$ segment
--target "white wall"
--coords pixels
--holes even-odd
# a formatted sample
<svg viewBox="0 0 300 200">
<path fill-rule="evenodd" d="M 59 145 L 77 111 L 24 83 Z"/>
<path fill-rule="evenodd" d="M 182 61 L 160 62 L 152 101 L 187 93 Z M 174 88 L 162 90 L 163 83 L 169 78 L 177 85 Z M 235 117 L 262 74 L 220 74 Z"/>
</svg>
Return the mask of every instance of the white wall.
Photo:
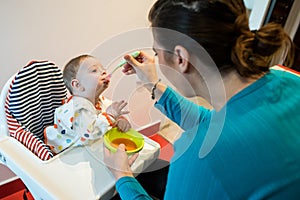
<svg viewBox="0 0 300 200">
<path fill-rule="evenodd" d="M 152 49 L 152 37 L 143 30 L 149 28 L 148 13 L 155 0 L 101 0 L 73 1 L 69 0 L 59 1 L 42 0 L 44 1 L 32 0 L 23 1 L 15 0 L 3 1 L 0 6 L 0 17 L 1 37 L 0 48 L 1 56 L 0 63 L 2 74 L 1 72 L 0 86 L 2 88 L 7 79 L 28 62 L 33 59 L 51 60 L 61 67 L 63 67 L 69 59 L 80 54 L 88 53 L 97 56 L 105 66 L 118 62 L 125 53 L 134 49 L 141 47 L 145 49 Z M 137 90 L 134 77 L 123 77 L 120 72 L 113 76 L 110 88 L 105 93 L 114 100 L 119 99 L 131 100 L 130 109 L 134 127 L 141 126 L 151 121 L 148 114 L 140 114 L 141 110 L 158 115 L 156 111 L 152 111 L 152 102 L 147 91 Z M 138 104 L 134 104 L 135 100 L 147 98 L 147 100 L 137 100 Z"/>
<path fill-rule="evenodd" d="M 94 52 L 100 44 L 112 38 L 121 33 L 143 27 L 148 27 L 147 13 L 155 0 L 92 0 L 80 1 L 66 0 L 62 1 L 44 0 L 10 0 L 8 1 L 1 1 L 0 6 L 0 63 L 1 73 L 0 84 L 1 90 L 6 80 L 29 61 L 33 59 L 51 60 L 61 67 L 71 58 L 80 54 Z M 152 105 L 149 96 L 149 101 L 141 101 L 135 106 L 131 103 L 132 114 L 137 120 L 134 126 L 137 127 L 149 122 L 148 116 L 144 114 L 146 108 Z M 0 166 L 0 185 L 12 176 L 1 164 Z M 125 86 L 129 84 L 134 87 L 132 79 L 124 79 L 120 74 L 115 76 L 122 80 L 122 82 L 116 79 L 112 80 L 120 85 Z M 130 93 L 132 97 L 126 97 L 127 99 L 135 96 L 138 98 L 144 98 L 143 93 L 132 93 L 133 88 L 126 90 L 121 90 L 125 93 Z M 109 53 L 115 50 L 107 48 L 104 52 Z M 120 98 L 123 96 L 118 94 L 116 98 Z M 112 91 L 107 92 L 112 95 Z M 119 52 L 118 56 L 122 55 Z"/>
<path fill-rule="evenodd" d="M 102 41 L 118 33 L 140 27 L 144 27 L 148 26 L 147 15 L 153 0 L 94 0 L 78 1 L 66 0 L 62 1 L 38 0 L 28 0 L 24 1 L 14 0 L 8 1 L 1 1 L 0 10 L 0 25 L 1 29 L 0 40 L 0 49 L 1 55 L 0 64 L 2 72 L 0 86 L 2 87 L 5 81 L 18 69 L 32 59 L 48 59 L 56 62 L 59 66 L 63 66 L 69 58 L 82 53 L 88 53 L 98 45 Z"/>
<path fill-rule="evenodd" d="M 251 14 L 249 18 L 249 25 L 251 30 L 258 30 L 263 24 L 266 14 L 266 12 L 269 7 L 271 0 L 252 0 L 252 10 Z"/>
</svg>

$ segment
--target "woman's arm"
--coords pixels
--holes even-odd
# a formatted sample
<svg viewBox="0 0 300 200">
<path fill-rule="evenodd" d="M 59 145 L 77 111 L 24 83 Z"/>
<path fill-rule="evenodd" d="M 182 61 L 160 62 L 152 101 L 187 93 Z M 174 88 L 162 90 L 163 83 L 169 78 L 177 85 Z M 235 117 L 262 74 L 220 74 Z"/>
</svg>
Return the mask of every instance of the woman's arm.
<svg viewBox="0 0 300 200">
<path fill-rule="evenodd" d="M 116 184 L 116 188 L 120 195 L 122 199 L 135 200 L 137 200 L 152 199 L 142 187 L 134 177 L 131 168 L 130 169 L 131 166 L 138 156 L 138 154 L 134 154 L 129 159 L 125 150 L 125 146 L 124 144 L 120 144 L 118 148 L 116 153 L 114 153 L 110 152 L 104 145 L 104 161 L 106 165 L 112 173 L 116 179 L 117 180 Z"/>
<path fill-rule="evenodd" d="M 125 64 L 122 71 L 127 75 L 136 74 L 145 87 L 151 94 L 150 96 L 154 97 L 159 102 L 155 105 L 159 109 L 168 117 L 173 121 L 178 124 L 181 128 L 185 130 L 192 127 L 196 125 L 211 112 L 207 109 L 197 105 L 191 102 L 178 94 L 159 81 L 156 70 L 155 62 L 154 58 L 141 51 L 140 55 L 136 59 L 129 55 L 124 56 L 124 58 L 128 63 Z"/>
<path fill-rule="evenodd" d="M 197 125 L 199 125 L 200 122 L 206 118 L 210 117 L 210 110 L 196 104 L 187 99 L 180 95 L 169 87 L 168 87 L 157 102 L 156 101 L 155 107 L 158 109 L 169 118 L 177 124 L 184 130 L 190 129 L 191 128 Z"/>
<path fill-rule="evenodd" d="M 135 178 L 127 176 L 126 176 L 119 179 L 116 184 L 116 188 L 120 195 L 121 199 L 136 200 L 152 200 L 152 199 L 147 193 L 137 180 Z"/>
</svg>

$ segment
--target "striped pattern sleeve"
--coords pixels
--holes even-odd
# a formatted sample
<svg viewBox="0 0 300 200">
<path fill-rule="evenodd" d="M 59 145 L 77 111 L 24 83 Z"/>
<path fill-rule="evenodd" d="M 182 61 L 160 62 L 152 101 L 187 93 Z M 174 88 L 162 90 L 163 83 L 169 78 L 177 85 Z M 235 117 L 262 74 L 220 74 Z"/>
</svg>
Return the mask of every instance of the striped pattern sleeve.
<svg viewBox="0 0 300 200">
<path fill-rule="evenodd" d="M 61 71 L 54 63 L 46 61 L 32 61 L 18 72 L 11 83 L 6 99 L 5 108 L 9 131 L 10 135 L 19 141 L 42 160 L 47 160 L 53 156 L 51 152 L 43 141 L 44 137 L 43 131 L 46 126 L 53 125 L 54 121 L 54 112 L 57 107 L 61 105 L 62 100 L 66 98 L 66 88 L 64 84 Z"/>
</svg>

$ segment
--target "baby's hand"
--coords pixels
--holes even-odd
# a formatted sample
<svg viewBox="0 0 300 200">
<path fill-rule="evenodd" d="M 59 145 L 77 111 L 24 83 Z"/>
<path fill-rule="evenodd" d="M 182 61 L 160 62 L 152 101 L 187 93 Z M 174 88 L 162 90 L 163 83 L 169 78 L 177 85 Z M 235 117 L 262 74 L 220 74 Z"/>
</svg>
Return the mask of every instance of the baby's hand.
<svg viewBox="0 0 300 200">
<path fill-rule="evenodd" d="M 120 131 L 125 132 L 129 131 L 129 130 L 131 127 L 131 125 L 128 120 L 124 117 L 121 116 L 116 120 L 115 125 Z"/>
<path fill-rule="evenodd" d="M 116 119 L 120 116 L 126 114 L 130 113 L 128 112 L 130 111 L 122 111 L 123 109 L 127 104 L 128 103 L 123 100 L 122 101 L 114 102 L 107 108 L 106 113 L 110 115 L 115 119 Z"/>
</svg>

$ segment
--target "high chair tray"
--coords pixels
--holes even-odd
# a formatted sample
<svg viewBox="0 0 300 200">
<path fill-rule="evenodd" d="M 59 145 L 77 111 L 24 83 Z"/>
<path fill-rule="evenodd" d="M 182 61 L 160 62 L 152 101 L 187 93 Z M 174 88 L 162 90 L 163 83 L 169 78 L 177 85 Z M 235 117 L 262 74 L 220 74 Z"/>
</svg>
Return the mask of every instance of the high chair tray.
<svg viewBox="0 0 300 200">
<path fill-rule="evenodd" d="M 79 200 L 86 199 L 90 200 L 97 199 L 110 199 L 114 193 L 115 180 L 103 162 L 103 141 L 99 140 L 87 148 L 85 147 L 76 147 L 53 158 L 48 161 L 42 161 L 20 143 L 13 138 L 9 137 L 5 137 L 0 140 L 0 160 L 6 165 L 18 176 L 19 176 L 31 192 L 35 199 L 51 200 L 54 199 L 66 199 Z M 139 156 L 132 168 L 135 173 L 140 173 L 154 161 L 159 157 L 159 151 L 160 147 L 158 143 L 145 136 L 145 144 L 143 149 L 139 152 Z"/>
</svg>

